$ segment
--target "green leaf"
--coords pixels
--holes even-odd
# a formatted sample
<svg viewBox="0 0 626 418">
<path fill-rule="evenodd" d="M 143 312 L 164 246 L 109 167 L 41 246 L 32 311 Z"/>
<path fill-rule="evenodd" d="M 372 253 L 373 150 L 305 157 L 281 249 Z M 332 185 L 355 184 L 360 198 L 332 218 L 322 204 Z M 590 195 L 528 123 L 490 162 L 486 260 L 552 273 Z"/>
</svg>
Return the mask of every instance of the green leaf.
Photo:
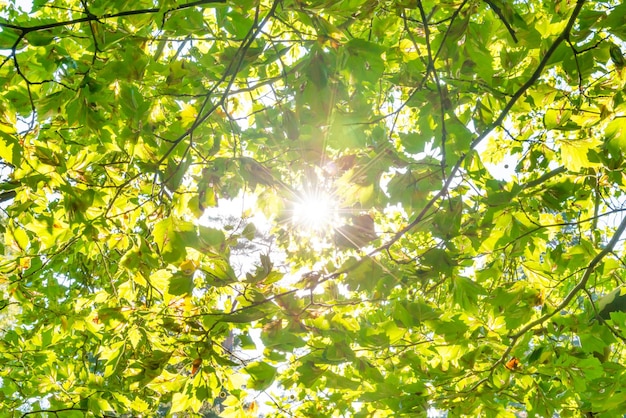
<svg viewBox="0 0 626 418">
<path fill-rule="evenodd" d="M 55 33 L 51 30 L 41 30 L 39 31 L 34 31 L 30 32 L 25 35 L 25 39 L 31 44 L 35 46 L 45 46 L 50 44 L 54 42 L 55 37 Z"/>
<path fill-rule="evenodd" d="M 223 231 L 201 225 L 199 228 L 199 246 L 196 248 L 202 251 L 217 250 L 221 249 L 225 241 L 225 236 Z"/>
<path fill-rule="evenodd" d="M 417 153 L 423 151 L 426 144 L 426 138 L 422 135 L 416 132 L 405 133 L 407 134 L 402 133 L 400 134 L 401 142 L 406 152 L 411 153 Z"/>
<path fill-rule="evenodd" d="M 619 2 L 398 1 L 162 2 L 35 2 L 30 10 L 21 2 L 3 2 L 1 27 L 0 176 L 0 326 L 2 331 L 0 411 L 148 416 L 220 413 L 224 416 L 281 415 L 286 404 L 292 416 L 426 416 L 431 408 L 456 416 L 610 414 L 624 409 L 621 376 L 626 350 L 617 337 L 626 327 L 619 287 L 624 282 L 621 208 L 626 187 L 623 171 L 626 149 L 623 40 L 626 36 L 626 8 Z M 316 229 L 296 222 L 297 202 L 331 200 Z M 271 390 L 276 401 L 259 407 L 258 391 Z"/>
<path fill-rule="evenodd" d="M 267 389 L 274 381 L 277 371 L 275 368 L 264 362 L 255 362 L 247 365 L 244 369 L 249 376 L 248 386 L 252 389 L 261 391 Z"/>
<path fill-rule="evenodd" d="M 198 240 L 195 226 L 191 223 L 170 217 L 162 220 L 157 223 L 154 228 L 153 235 L 160 252 L 165 261 L 175 264 L 181 261 L 185 258 L 187 246 L 194 247 L 198 245 Z"/>
<path fill-rule="evenodd" d="M 615 66 L 620 68 L 624 66 L 626 63 L 626 61 L 621 50 L 617 45 L 613 44 L 610 48 L 610 55 L 611 59 L 615 65 Z"/>
<path fill-rule="evenodd" d="M 176 296 L 191 296 L 192 292 L 194 288 L 194 282 L 193 277 L 182 273 L 176 273 L 170 277 L 168 289 L 168 294 Z"/>
<path fill-rule="evenodd" d="M 174 159 L 169 160 L 164 174 L 164 178 L 165 184 L 170 191 L 174 192 L 178 190 L 182 183 L 185 175 L 192 161 L 191 155 L 187 154 L 186 158 L 181 161 L 177 161 Z"/>
<path fill-rule="evenodd" d="M 453 279 L 453 286 L 452 293 L 454 302 L 459 305 L 460 308 L 466 311 L 475 312 L 478 308 L 478 303 L 479 297 L 485 293 L 484 289 L 478 284 L 466 277 L 460 276 L 455 276 Z"/>
<path fill-rule="evenodd" d="M 384 273 L 380 265 L 373 259 L 368 258 L 363 261 L 357 261 L 355 258 L 350 260 L 344 264 L 345 268 L 349 269 L 351 265 L 356 264 L 356 268 L 352 269 L 343 282 L 352 290 L 365 289 L 373 289 L 378 281 Z"/>
<path fill-rule="evenodd" d="M 11 48 L 15 46 L 16 41 L 20 38 L 20 34 L 19 30 L 7 28 L 3 28 L 0 34 L 0 49 L 6 50 Z"/>
</svg>

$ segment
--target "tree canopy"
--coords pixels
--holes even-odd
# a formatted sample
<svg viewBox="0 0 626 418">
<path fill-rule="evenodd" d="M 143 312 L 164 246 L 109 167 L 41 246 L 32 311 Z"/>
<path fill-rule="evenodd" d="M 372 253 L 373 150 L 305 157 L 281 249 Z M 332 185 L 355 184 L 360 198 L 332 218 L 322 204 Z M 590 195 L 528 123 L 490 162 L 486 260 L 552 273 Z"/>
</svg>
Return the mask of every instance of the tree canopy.
<svg viewBox="0 0 626 418">
<path fill-rule="evenodd" d="M 4 0 L 0 10 L 0 198 L 2 214 L 0 253 L 0 415 L 45 417 L 202 416 L 360 417 L 423 416 L 435 409 L 453 416 L 615 416 L 626 411 L 626 315 L 618 287 L 626 281 L 624 264 L 626 115 L 625 75 L 626 5 L 616 1 L 396 0 L 158 0 L 34 0 L 32 4 Z"/>
</svg>

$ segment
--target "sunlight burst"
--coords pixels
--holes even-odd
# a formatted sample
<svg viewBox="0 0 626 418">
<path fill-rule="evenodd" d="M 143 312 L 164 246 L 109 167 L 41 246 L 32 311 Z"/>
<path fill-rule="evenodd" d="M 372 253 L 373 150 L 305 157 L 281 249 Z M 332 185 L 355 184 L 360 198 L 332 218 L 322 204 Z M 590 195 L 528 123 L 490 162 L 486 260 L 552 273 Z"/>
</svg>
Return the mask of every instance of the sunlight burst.
<svg viewBox="0 0 626 418">
<path fill-rule="evenodd" d="M 336 213 L 336 203 L 332 197 L 322 192 L 315 192 L 317 193 L 306 194 L 301 197 L 298 201 L 294 203 L 293 216 L 292 216 L 294 223 L 315 231 L 319 231 L 331 226 L 334 221 Z"/>
</svg>

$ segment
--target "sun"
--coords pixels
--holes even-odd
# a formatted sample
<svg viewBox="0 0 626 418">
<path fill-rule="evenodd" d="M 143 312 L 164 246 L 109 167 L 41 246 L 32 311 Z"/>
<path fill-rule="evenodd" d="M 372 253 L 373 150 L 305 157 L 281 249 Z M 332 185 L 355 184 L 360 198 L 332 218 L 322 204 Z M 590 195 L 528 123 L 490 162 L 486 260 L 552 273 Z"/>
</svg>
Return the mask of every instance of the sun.
<svg viewBox="0 0 626 418">
<path fill-rule="evenodd" d="M 337 215 L 337 202 L 329 195 L 321 191 L 306 193 L 299 198 L 293 204 L 292 220 L 296 224 L 312 231 L 321 231 L 330 228 L 333 224 Z"/>
</svg>

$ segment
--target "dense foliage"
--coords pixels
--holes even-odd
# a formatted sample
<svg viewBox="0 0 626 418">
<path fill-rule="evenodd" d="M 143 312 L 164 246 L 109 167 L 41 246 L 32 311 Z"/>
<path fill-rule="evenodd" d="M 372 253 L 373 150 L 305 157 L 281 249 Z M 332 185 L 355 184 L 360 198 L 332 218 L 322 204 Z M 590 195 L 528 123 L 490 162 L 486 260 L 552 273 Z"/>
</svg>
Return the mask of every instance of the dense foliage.
<svg viewBox="0 0 626 418">
<path fill-rule="evenodd" d="M 615 1 L 379 0 L 134 0 L 35 0 L 31 6 L 9 0 L 0 10 L 0 133 L 2 233 L 0 268 L 0 416 L 181 416 L 425 416 L 431 408 L 456 416 L 615 416 L 626 411 L 626 319 L 618 290 L 609 302 L 595 303 L 625 282 L 623 245 L 626 135 L 625 57 L 626 5 Z M 328 217 L 313 221 L 326 195 L 338 206 Z"/>
</svg>

